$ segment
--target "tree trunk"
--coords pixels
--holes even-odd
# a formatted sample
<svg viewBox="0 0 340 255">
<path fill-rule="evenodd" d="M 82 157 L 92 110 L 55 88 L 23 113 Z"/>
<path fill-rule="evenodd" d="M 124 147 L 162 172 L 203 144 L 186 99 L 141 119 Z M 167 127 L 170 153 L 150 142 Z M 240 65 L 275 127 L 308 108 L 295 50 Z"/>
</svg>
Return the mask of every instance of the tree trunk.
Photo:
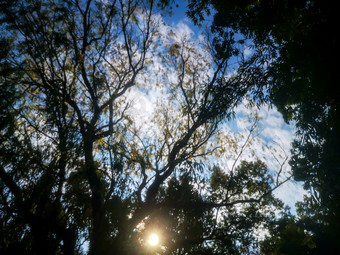
<svg viewBox="0 0 340 255">
<path fill-rule="evenodd" d="M 109 239 L 108 223 L 105 216 L 104 199 L 104 188 L 100 179 L 98 175 L 93 156 L 93 142 L 92 135 L 85 137 L 84 142 L 84 146 L 85 160 L 87 176 L 90 185 L 91 193 L 92 225 L 90 231 L 90 254 L 100 255 L 104 255 L 109 253 L 110 247 L 108 237 Z"/>
</svg>

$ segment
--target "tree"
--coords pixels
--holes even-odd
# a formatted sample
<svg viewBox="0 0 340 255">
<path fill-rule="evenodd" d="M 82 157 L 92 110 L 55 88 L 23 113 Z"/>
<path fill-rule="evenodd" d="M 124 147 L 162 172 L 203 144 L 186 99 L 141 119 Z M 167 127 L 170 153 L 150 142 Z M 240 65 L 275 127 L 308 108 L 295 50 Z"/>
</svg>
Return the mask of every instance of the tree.
<svg viewBox="0 0 340 255">
<path fill-rule="evenodd" d="M 316 250 L 316 246 L 310 233 L 307 232 L 304 227 L 300 225 L 292 215 L 286 214 L 280 218 L 273 221 L 270 225 L 270 234 L 261 244 L 261 252 L 264 254 L 321 254 Z"/>
<path fill-rule="evenodd" d="M 161 16 L 155 14 L 155 10 L 168 7 L 163 3 L 157 4 L 152 1 L 84 1 L 19 0 L 15 1 L 1 1 L 1 18 L 4 31 L 1 56 L 1 163 L 0 167 L 1 217 L 0 246 L 3 254 L 18 252 L 28 254 L 80 254 L 85 241 L 89 242 L 89 254 L 144 254 L 150 251 L 145 243 L 145 234 L 154 227 L 163 233 L 163 245 L 151 251 L 166 254 L 207 253 L 237 253 L 249 248 L 255 238 L 252 231 L 263 227 L 268 218 L 273 217 L 272 208 L 281 204 L 272 196 L 272 191 L 289 179 L 280 178 L 284 161 L 276 173 L 270 172 L 262 161 L 237 163 L 241 154 L 251 139 L 254 128 L 250 128 L 250 134 L 241 148 L 230 171 L 214 166 L 214 160 L 229 153 L 233 139 L 221 129 L 223 121 L 232 117 L 234 108 L 242 99 L 252 84 L 243 78 L 246 62 L 241 62 L 239 71 L 227 77 L 226 72 L 231 58 L 240 53 L 234 49 L 237 42 L 229 35 L 219 42 L 224 48 L 215 59 L 211 53 L 215 51 L 211 44 L 190 41 L 185 35 L 179 35 L 162 24 Z M 133 106 L 132 93 L 160 93 L 161 99 L 144 122 Z"/>
<path fill-rule="evenodd" d="M 265 64 L 265 68 L 258 68 L 262 71 L 263 82 L 257 84 L 267 92 L 269 102 L 274 103 L 283 114 L 287 121 L 292 121 L 296 123 L 298 139 L 293 144 L 293 156 L 290 163 L 296 180 L 304 182 L 305 189 L 309 191 L 309 196 L 305 198 L 305 205 L 300 204 L 302 218 L 310 217 L 319 227 L 305 225 L 306 229 L 314 232 L 316 240 L 322 240 L 317 244 L 321 251 L 339 252 L 337 241 L 339 237 L 340 208 L 339 203 L 340 157 L 338 147 L 340 143 L 339 134 L 340 123 L 339 106 L 340 99 L 337 90 L 336 81 L 340 78 L 333 62 L 339 57 L 336 50 L 339 44 L 339 39 L 334 35 L 337 13 L 337 6 L 335 2 L 314 0 L 310 1 L 251 1 L 190 1 L 188 13 L 191 18 L 197 22 L 204 19 L 204 11 L 211 5 L 216 11 L 211 31 L 218 33 L 228 28 L 237 31 L 247 39 L 252 41 L 255 56 L 262 55 L 262 61 L 257 62 L 259 66 Z"/>
</svg>

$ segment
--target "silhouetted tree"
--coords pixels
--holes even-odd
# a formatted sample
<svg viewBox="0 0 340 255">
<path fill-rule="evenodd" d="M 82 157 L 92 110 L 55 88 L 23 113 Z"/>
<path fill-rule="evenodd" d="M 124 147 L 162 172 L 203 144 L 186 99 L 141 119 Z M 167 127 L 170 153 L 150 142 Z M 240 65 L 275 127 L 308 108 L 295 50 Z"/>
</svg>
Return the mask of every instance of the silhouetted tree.
<svg viewBox="0 0 340 255">
<path fill-rule="evenodd" d="M 268 219 L 273 217 L 273 207 L 282 205 L 272 196 L 272 191 L 289 179 L 279 178 L 283 166 L 274 173 L 260 161 L 239 163 L 238 159 L 251 139 L 250 135 L 241 149 L 221 127 L 223 121 L 232 117 L 234 108 L 242 100 L 252 83 L 244 76 L 248 61 L 241 61 L 239 70 L 230 75 L 226 75 L 230 59 L 240 53 L 235 49 L 237 43 L 230 34 L 214 44 L 223 46 L 213 58 L 211 52 L 217 52 L 211 44 L 194 42 L 172 30 L 162 33 L 162 18 L 154 13 L 157 8 L 166 8 L 166 3 L 157 4 L 152 1 L 39 0 L 17 1 L 1 1 L 1 27 L 3 31 L 1 42 L 1 70 L 0 207 L 0 248 L 2 254 L 80 254 L 87 240 L 90 254 L 145 254 L 150 252 L 168 254 L 212 254 L 239 253 L 248 249 L 256 238 L 254 231 L 264 226 Z M 144 123 L 132 106 L 133 102 L 131 92 L 146 94 L 158 90 L 162 98 Z M 214 166 L 214 160 L 231 152 L 231 148 L 238 153 L 233 166 L 229 171 L 221 167 Z M 145 244 L 145 235 L 154 228 L 161 232 L 162 244 L 152 250 Z"/>
<path fill-rule="evenodd" d="M 280 218 L 273 221 L 270 225 L 269 230 L 269 234 L 265 240 L 261 242 L 261 250 L 262 254 L 320 254 L 323 252 L 316 249 L 316 245 L 310 232 L 307 232 L 302 224 L 296 221 L 296 220 L 293 216 L 288 214 L 283 214 Z"/>
<path fill-rule="evenodd" d="M 275 1 L 268 0 L 262 1 L 235 1 L 204 0 L 200 1 L 189 1 L 188 15 L 196 22 L 203 21 L 205 12 L 212 6 L 216 12 L 211 30 L 219 37 L 225 30 L 230 29 L 250 40 L 253 47 L 253 54 L 258 56 L 258 66 L 265 65 L 261 70 L 262 82 L 254 85 L 264 88 L 267 93 L 269 101 L 275 104 L 282 113 L 287 121 L 292 121 L 296 123 L 298 137 L 293 145 L 293 156 L 290 163 L 296 180 L 304 182 L 304 188 L 310 192 L 304 203 L 300 203 L 300 212 L 302 220 L 308 217 L 305 227 L 308 231 L 312 231 L 319 248 L 323 253 L 332 252 L 340 252 L 338 247 L 340 220 L 340 157 L 338 148 L 340 144 L 340 100 L 337 82 L 339 78 L 336 61 L 339 57 L 338 51 L 339 39 L 335 34 L 338 11 L 337 3 L 332 1 L 306 0 L 296 1 L 285 0 Z M 253 94 L 261 97 L 266 94 Z"/>
</svg>

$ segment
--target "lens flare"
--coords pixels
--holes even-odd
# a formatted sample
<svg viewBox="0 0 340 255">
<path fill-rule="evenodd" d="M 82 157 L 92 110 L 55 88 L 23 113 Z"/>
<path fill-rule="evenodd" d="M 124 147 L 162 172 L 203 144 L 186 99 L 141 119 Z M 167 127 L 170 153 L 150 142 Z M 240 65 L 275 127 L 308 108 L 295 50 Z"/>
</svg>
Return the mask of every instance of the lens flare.
<svg viewBox="0 0 340 255">
<path fill-rule="evenodd" d="M 158 244 L 159 242 L 159 238 L 157 234 L 152 234 L 149 236 L 148 243 L 153 246 L 154 246 Z"/>
</svg>

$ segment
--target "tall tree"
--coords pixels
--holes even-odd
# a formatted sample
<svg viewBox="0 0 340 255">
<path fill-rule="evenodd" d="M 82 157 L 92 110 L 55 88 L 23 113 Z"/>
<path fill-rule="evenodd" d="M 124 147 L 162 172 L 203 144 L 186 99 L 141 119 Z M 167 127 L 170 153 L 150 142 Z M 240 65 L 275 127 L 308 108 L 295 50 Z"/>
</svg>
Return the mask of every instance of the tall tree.
<svg viewBox="0 0 340 255">
<path fill-rule="evenodd" d="M 309 196 L 305 198 L 305 202 L 300 204 L 301 218 L 309 218 L 305 227 L 310 231 L 314 232 L 320 251 L 324 252 L 327 250 L 339 252 L 337 241 L 339 237 L 340 207 L 340 156 L 338 148 L 340 143 L 340 100 L 336 82 L 339 78 L 339 74 L 334 63 L 338 57 L 339 39 L 336 35 L 337 3 L 332 1 L 306 0 L 296 1 L 285 0 L 275 1 L 221 1 L 217 0 L 203 1 L 190 1 L 188 13 L 197 23 L 204 18 L 204 12 L 211 5 L 216 11 L 211 31 L 219 33 L 227 28 L 231 28 L 253 41 L 255 54 L 263 55 L 259 65 L 265 64 L 265 68 L 261 71 L 264 82 L 255 85 L 261 86 L 268 92 L 270 101 L 282 112 L 287 121 L 295 121 L 298 131 L 298 138 L 293 145 L 293 155 L 291 163 L 295 179 L 304 182 L 305 189 L 309 190 Z M 310 220 L 315 223 L 309 225 Z"/>
<path fill-rule="evenodd" d="M 237 43 L 231 34 L 226 34 L 222 41 L 212 43 L 194 42 L 163 25 L 160 15 L 154 14 L 157 7 L 167 8 L 163 2 L 157 4 L 152 1 L 119 0 L 115 1 L 41 0 L 17 1 L 1 1 L 1 17 L 3 32 L 1 59 L 1 163 L 0 167 L 1 215 L 0 249 L 2 253 L 18 252 L 28 254 L 80 254 L 84 242 L 89 241 L 89 254 L 143 254 L 154 252 L 167 254 L 236 253 L 248 248 L 255 238 L 254 230 L 263 227 L 268 218 L 273 217 L 272 208 L 281 204 L 272 196 L 272 191 L 288 180 L 280 178 L 284 161 L 277 172 L 269 171 L 261 161 L 238 163 L 239 158 L 255 132 L 254 125 L 243 146 L 239 148 L 221 126 L 224 120 L 232 117 L 234 107 L 241 101 L 251 85 L 246 78 L 244 71 L 249 62 L 241 62 L 239 70 L 231 75 L 226 75 L 230 59 L 239 53 L 234 47 Z M 150 93 L 158 93 L 161 99 L 149 115 L 138 114 L 133 104 L 133 93 L 146 96 Z M 229 171 L 213 165 L 217 158 L 231 152 L 229 144 L 236 149 L 235 163 Z M 163 244 L 150 251 L 144 236 L 154 228 L 162 233 Z M 212 45 L 223 45 L 217 55 Z"/>
</svg>

